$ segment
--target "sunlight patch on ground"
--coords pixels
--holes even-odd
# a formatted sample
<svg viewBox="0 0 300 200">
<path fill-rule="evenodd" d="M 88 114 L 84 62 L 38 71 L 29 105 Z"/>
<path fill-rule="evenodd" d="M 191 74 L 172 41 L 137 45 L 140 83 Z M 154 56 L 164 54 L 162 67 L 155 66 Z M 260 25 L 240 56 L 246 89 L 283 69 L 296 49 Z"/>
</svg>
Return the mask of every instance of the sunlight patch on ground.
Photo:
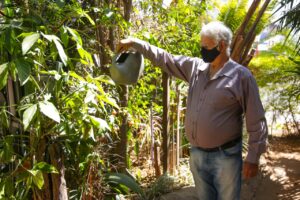
<svg viewBox="0 0 300 200">
<path fill-rule="evenodd" d="M 298 148 L 287 146 L 281 143 L 282 146 L 277 146 L 277 148 L 273 147 L 264 155 L 262 160 L 264 165 L 263 170 L 266 174 L 265 175 L 269 176 L 270 180 L 281 185 L 281 191 L 275 191 L 278 192 L 281 194 L 278 194 L 279 199 L 300 199 L 300 187 L 297 185 L 300 185 L 300 181 L 298 177 L 300 177 L 299 167 L 300 157 L 300 152 L 297 152 Z"/>
<path fill-rule="evenodd" d="M 298 152 L 294 152 L 286 153 L 278 152 L 270 151 L 269 153 L 269 157 L 270 156 L 273 158 L 278 159 L 282 158 L 289 159 L 300 160 L 300 153 Z"/>
</svg>

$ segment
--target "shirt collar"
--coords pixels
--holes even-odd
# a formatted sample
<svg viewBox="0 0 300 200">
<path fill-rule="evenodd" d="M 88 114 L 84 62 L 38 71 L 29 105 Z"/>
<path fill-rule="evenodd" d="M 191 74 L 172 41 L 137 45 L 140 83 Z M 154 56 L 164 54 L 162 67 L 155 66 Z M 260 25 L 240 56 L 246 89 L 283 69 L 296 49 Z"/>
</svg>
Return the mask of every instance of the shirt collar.
<svg viewBox="0 0 300 200">
<path fill-rule="evenodd" d="M 233 67 L 235 63 L 235 61 L 233 61 L 230 57 L 229 59 L 219 71 L 214 75 L 213 79 L 217 78 L 221 76 L 226 76 L 228 77 L 233 78 L 233 73 L 234 69 Z M 199 71 L 203 71 L 206 75 L 208 78 L 209 76 L 209 63 L 207 63 L 203 62 L 198 69 Z"/>
<path fill-rule="evenodd" d="M 233 74 L 234 68 L 233 69 L 234 63 L 234 62 L 230 57 L 229 59 L 224 65 L 217 73 L 217 75 L 216 73 L 217 77 L 222 76 L 226 76 L 232 78 L 233 78 Z"/>
</svg>

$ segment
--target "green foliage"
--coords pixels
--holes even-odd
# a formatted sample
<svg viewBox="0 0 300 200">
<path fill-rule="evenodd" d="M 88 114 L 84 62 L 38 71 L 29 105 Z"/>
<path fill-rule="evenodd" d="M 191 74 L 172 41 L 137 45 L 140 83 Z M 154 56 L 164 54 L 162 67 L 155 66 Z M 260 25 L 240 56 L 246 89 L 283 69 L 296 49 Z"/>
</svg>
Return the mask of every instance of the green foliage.
<svg viewBox="0 0 300 200">
<path fill-rule="evenodd" d="M 123 192 L 122 191 L 126 192 L 126 189 L 124 188 L 128 188 L 130 189 L 134 192 L 138 194 L 139 194 L 140 198 L 142 198 L 142 200 L 145 196 L 144 192 L 138 183 L 132 178 L 124 174 L 116 173 L 110 173 L 106 175 L 106 181 L 110 184 L 119 186 L 119 192 Z M 117 189 L 117 187 L 114 187 L 114 189 Z"/>
<path fill-rule="evenodd" d="M 30 106 L 24 111 L 23 116 L 23 122 L 24 128 L 26 131 L 33 120 L 36 115 L 37 109 L 37 105 L 35 104 Z"/>
<path fill-rule="evenodd" d="M 40 38 L 40 34 L 38 33 L 34 33 L 32 34 L 31 34 L 25 37 L 22 43 L 22 51 L 23 55 L 25 55 L 35 43 Z"/>
<path fill-rule="evenodd" d="M 282 43 L 274 46 L 270 52 L 266 52 L 260 53 L 258 57 L 254 58 L 251 62 L 249 67 L 255 75 L 258 85 L 262 88 L 261 93 L 266 102 L 265 106 L 267 111 L 269 111 L 272 115 L 272 121 L 268 123 L 272 126 L 275 126 L 278 120 L 283 118 L 284 120 L 285 128 L 288 133 L 298 133 L 299 135 L 297 116 L 300 112 L 299 107 L 300 92 L 299 57 L 295 56 L 292 46 L 283 46 Z M 282 123 L 282 121 L 277 123 Z"/>
<path fill-rule="evenodd" d="M 1 135 L 0 148 L 1 171 L 0 176 L 0 198 L 28 199 L 39 190 L 45 189 L 44 174 L 58 173 L 54 166 L 48 164 L 49 158 L 40 155 L 49 155 L 48 148 L 45 148 L 45 152 L 40 148 L 43 141 L 48 145 L 56 144 L 61 147 L 62 156 L 68 159 L 63 163 L 66 169 L 67 184 L 70 189 L 80 189 L 84 194 L 85 184 L 91 163 L 106 168 L 108 164 L 103 160 L 105 156 L 96 150 L 100 138 L 110 138 L 111 120 L 115 116 L 109 115 L 113 108 L 118 109 L 116 101 L 106 90 L 113 87 L 113 83 L 108 76 L 102 75 L 97 77 L 93 77 L 94 66 L 92 56 L 85 48 L 90 48 L 87 37 L 82 38 L 81 33 L 77 28 L 83 25 L 87 26 L 87 21 L 92 27 L 96 24 L 76 0 L 69 3 L 62 1 L 52 2 L 28 0 L 28 5 L 7 1 L 5 3 L 4 16 L 0 15 L 0 91 L 7 85 L 8 77 L 20 81 L 21 89 L 24 93 L 17 105 L 12 105 L 18 110 L 17 117 L 23 127 L 17 134 L 9 129 L 9 124 L 4 123 L 8 135 Z M 1 122 L 8 122 L 6 107 L 1 107 Z"/>
<path fill-rule="evenodd" d="M 0 90 L 1 90 L 5 87 L 7 83 L 8 73 L 8 68 L 9 70 L 8 65 L 9 67 L 8 63 L 3 63 L 5 64 L 1 64 L 0 67 L 0 81 L 1 79 L 0 84 Z"/>
<path fill-rule="evenodd" d="M 43 101 L 38 103 L 39 107 L 39 108 L 42 113 L 46 116 L 55 121 L 58 123 L 60 123 L 60 116 L 58 110 L 56 108 L 51 102 L 47 101 Z"/>
<path fill-rule="evenodd" d="M 40 163 L 35 164 L 33 168 L 33 170 L 39 170 L 46 173 L 58 173 L 57 169 L 53 166 L 48 164 L 49 163 L 42 162 L 38 162 Z"/>
<path fill-rule="evenodd" d="M 91 187 L 95 187 L 102 192 L 108 188 L 103 179 L 106 173 L 106 180 L 117 193 L 136 192 L 141 199 L 152 199 L 169 189 L 173 180 L 166 176 L 159 178 L 150 188 L 144 189 L 133 179 L 123 174 L 109 173 L 114 166 L 108 158 L 113 145 L 112 138 L 118 139 L 118 129 L 122 121 L 121 116 L 125 113 L 129 114 L 128 150 L 138 155 L 146 149 L 152 138 L 150 129 L 153 128 L 155 140 L 160 141 L 162 102 L 161 71 L 147 62 L 144 77 L 130 89 L 128 108 L 118 107 L 117 89 L 110 77 L 94 65 L 93 54 L 98 54 L 100 42 L 95 34 L 103 33 L 104 37 L 110 37 L 108 30 L 115 27 L 113 34 L 128 34 L 129 27 L 133 36 L 143 39 L 172 53 L 198 57 L 200 53 L 199 42 L 199 34 L 206 10 L 213 9 L 206 2 L 194 0 L 188 1 L 180 0 L 172 3 L 169 8 L 163 8 L 161 0 L 136 2 L 132 23 L 127 23 L 122 17 L 123 9 L 118 8 L 110 2 L 99 5 L 94 1 L 61 0 L 51 1 L 40 0 L 16 1 L 5 0 L 0 6 L 4 15 L 0 14 L 0 91 L 7 87 L 8 78 L 12 78 L 15 83 L 20 82 L 21 97 L 14 106 L 17 110 L 16 120 L 22 127 L 18 132 L 10 130 L 9 118 L 10 114 L 5 104 L 0 111 L 0 121 L 6 131 L 0 138 L 0 160 L 1 164 L 0 183 L 0 199 L 30 199 L 47 186 L 45 176 L 58 173 L 59 169 L 50 164 L 49 146 L 55 145 L 59 148 L 71 199 L 79 199 L 88 194 Z M 257 72 L 261 85 L 267 85 L 267 81 L 283 80 L 276 70 L 284 69 L 278 64 L 290 61 L 280 57 L 280 61 L 262 57 L 260 61 L 253 62 L 253 70 Z M 235 30 L 245 14 L 245 0 L 238 5 L 235 1 L 221 11 L 221 18 Z M 173 89 L 179 85 L 185 96 L 187 84 L 172 80 L 171 102 L 175 102 L 176 94 Z M 112 54 L 111 49 L 104 45 L 100 46 L 107 55 Z M 298 68 L 290 67 L 289 71 L 298 73 Z M 108 67 L 101 64 L 105 60 L 100 60 L 102 70 Z M 272 75 L 276 75 L 275 79 L 268 79 Z M 107 40 L 107 44 L 117 42 Z M 149 126 L 151 120 L 154 127 Z M 139 16 L 139 11 L 145 14 Z M 266 68 L 272 65 L 276 68 Z"/>
<path fill-rule="evenodd" d="M 171 4 L 167 9 L 162 6 L 162 1 L 141 1 L 137 9 L 141 9 L 146 14 L 135 20 L 132 28 L 133 36 L 140 38 L 154 45 L 164 49 L 175 55 L 183 55 L 199 57 L 200 53 L 200 31 L 203 19 L 202 17 L 207 5 L 203 2 L 193 0 L 188 3 L 184 1 L 178 1 Z M 150 145 L 151 138 L 150 111 L 151 107 L 152 107 L 154 134 L 155 140 L 159 141 L 160 140 L 162 109 L 162 103 L 161 70 L 150 63 L 151 62 L 146 61 L 144 75 L 134 87 L 130 88 L 130 95 L 128 105 L 128 110 L 133 124 L 131 128 L 133 135 L 130 141 L 131 145 L 136 153 L 140 153 L 143 146 Z M 175 95 L 172 94 L 171 101 L 174 101 Z M 145 26 L 141 26 L 141 23 L 146 23 Z"/>
<path fill-rule="evenodd" d="M 294 70 L 297 65 L 291 60 L 290 60 L 288 55 L 291 55 L 292 51 L 288 47 L 284 46 L 281 45 L 283 44 L 279 44 L 274 46 L 270 52 L 264 52 L 260 53 L 258 57 L 254 58 L 251 62 L 249 67 L 253 72 L 257 80 L 259 86 L 263 87 L 267 85 L 269 84 L 267 83 L 278 83 L 284 81 L 290 74 L 289 70 L 290 71 Z"/>
<path fill-rule="evenodd" d="M 174 183 L 174 177 L 172 177 L 167 174 L 165 174 L 161 176 L 148 187 L 146 188 L 142 188 L 138 182 L 131 177 L 127 175 L 118 173 L 108 173 L 110 174 L 106 174 L 106 179 L 109 184 L 114 186 L 114 189 L 118 191 L 118 193 L 128 194 L 128 189 L 129 189 L 133 192 L 138 195 L 137 199 L 146 200 L 151 200 L 155 199 L 163 194 L 168 192 L 171 190 Z"/>
<path fill-rule="evenodd" d="M 247 0 L 240 0 L 242 1 L 237 0 L 233 0 L 228 2 L 228 3 L 221 7 L 220 12 L 218 19 L 223 22 L 231 29 L 233 33 L 235 33 L 243 21 L 246 15 L 248 10 L 247 6 L 248 2 Z M 270 14 L 266 14 L 269 12 L 265 13 L 255 29 L 256 34 L 260 33 L 268 22 L 269 20 Z M 250 29 L 254 22 L 257 15 L 258 15 L 259 9 L 257 9 L 254 14 L 251 18 L 249 23 L 246 28 L 245 32 L 247 33 Z M 270 10 L 272 6 L 269 6 Z"/>
<path fill-rule="evenodd" d="M 154 199 L 159 196 L 166 193 L 171 191 L 175 181 L 173 177 L 167 174 L 163 174 L 165 175 L 160 176 L 155 182 L 150 185 L 148 189 L 147 188 L 145 192 L 146 194 L 146 198 L 144 199 L 152 200 L 150 199 Z"/>
<path fill-rule="evenodd" d="M 247 5 L 248 1 L 246 0 L 239 1 L 235 0 L 231 0 L 233 1 L 229 1 L 228 3 L 221 7 L 219 17 L 218 15 L 219 20 L 224 22 L 232 31 L 232 32 L 236 32 L 240 25 L 243 21 L 247 13 Z"/>
<path fill-rule="evenodd" d="M 299 47 L 300 41 L 299 34 L 298 36 L 300 29 L 300 17 L 299 19 L 300 11 L 300 3 L 299 1 L 291 0 L 278 0 L 276 5 L 277 5 L 276 9 L 274 13 L 278 14 L 280 11 L 279 17 L 275 19 L 275 24 L 279 25 L 279 27 L 278 27 L 280 31 L 284 30 L 288 30 L 288 37 L 289 37 L 293 38 L 295 36 L 299 38 L 295 38 L 297 40 L 297 44 L 294 49 L 296 49 L 298 54 L 300 53 L 300 49 Z"/>
</svg>

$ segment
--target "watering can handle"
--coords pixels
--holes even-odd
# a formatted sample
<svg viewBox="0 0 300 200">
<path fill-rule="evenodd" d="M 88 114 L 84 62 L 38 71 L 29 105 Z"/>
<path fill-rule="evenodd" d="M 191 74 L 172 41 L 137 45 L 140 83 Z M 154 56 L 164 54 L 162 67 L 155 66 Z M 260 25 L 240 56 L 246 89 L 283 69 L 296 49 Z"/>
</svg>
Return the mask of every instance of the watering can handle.
<svg viewBox="0 0 300 200">
<path fill-rule="evenodd" d="M 124 63 L 127 58 L 129 55 L 129 53 L 127 52 L 123 52 L 125 53 L 122 53 L 117 57 L 116 62 L 119 63 Z"/>
</svg>

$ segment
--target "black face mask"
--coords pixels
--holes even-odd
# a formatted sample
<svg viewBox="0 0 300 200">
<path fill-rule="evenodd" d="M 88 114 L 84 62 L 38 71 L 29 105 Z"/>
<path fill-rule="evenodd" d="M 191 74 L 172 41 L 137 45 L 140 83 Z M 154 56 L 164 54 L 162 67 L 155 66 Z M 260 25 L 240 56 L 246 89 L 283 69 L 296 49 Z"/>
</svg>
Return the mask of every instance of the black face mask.
<svg viewBox="0 0 300 200">
<path fill-rule="evenodd" d="M 209 50 L 203 47 L 201 47 L 201 52 L 202 58 L 204 62 L 209 63 L 213 62 L 220 53 L 220 52 L 217 48 L 217 46 L 215 47 L 214 48 Z"/>
</svg>

